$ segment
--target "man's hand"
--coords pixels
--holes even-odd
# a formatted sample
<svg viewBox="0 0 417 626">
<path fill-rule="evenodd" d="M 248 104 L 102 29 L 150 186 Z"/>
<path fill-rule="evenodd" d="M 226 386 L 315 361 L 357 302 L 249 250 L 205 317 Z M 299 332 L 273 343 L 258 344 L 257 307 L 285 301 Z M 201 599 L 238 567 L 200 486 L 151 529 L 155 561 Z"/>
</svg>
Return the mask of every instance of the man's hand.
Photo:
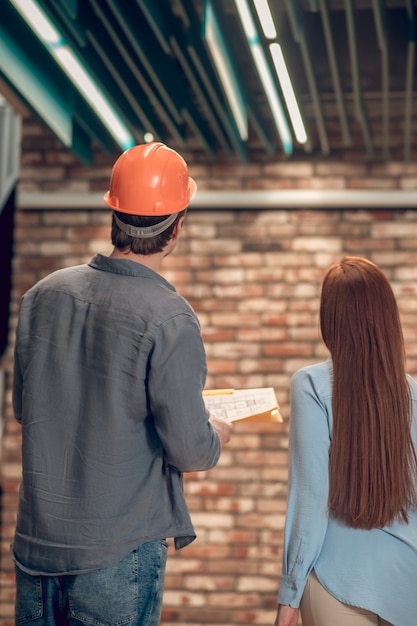
<svg viewBox="0 0 417 626">
<path fill-rule="evenodd" d="M 220 439 L 221 445 L 223 446 L 229 442 L 231 435 L 232 428 L 232 424 L 223 419 L 219 418 L 212 414 L 210 414 L 209 420 L 211 424 L 215 429 Z"/>
<path fill-rule="evenodd" d="M 279 605 L 278 608 L 275 623 L 274 621 L 274 626 L 297 626 L 298 621 L 299 608 L 294 608 L 288 605 Z"/>
</svg>

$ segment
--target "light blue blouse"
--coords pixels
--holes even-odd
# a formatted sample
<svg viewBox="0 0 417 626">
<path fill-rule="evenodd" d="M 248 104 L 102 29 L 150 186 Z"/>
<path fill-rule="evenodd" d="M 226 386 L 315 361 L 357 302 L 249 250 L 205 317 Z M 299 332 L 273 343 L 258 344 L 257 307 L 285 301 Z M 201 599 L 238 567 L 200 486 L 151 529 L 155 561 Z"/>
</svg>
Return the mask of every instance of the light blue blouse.
<svg viewBox="0 0 417 626">
<path fill-rule="evenodd" d="M 417 623 L 417 512 L 413 512 L 407 525 L 398 523 L 380 529 L 364 530 L 352 529 L 328 517 L 328 463 L 332 424 L 331 391 L 331 360 L 298 370 L 293 377 L 291 387 L 291 407 L 289 453 L 289 484 L 282 577 L 278 597 L 279 603 L 298 607 L 310 572 L 314 569 L 322 585 L 339 601 L 370 610 L 396 626 L 410 626 Z M 417 450 L 417 383 L 409 377 L 413 412 L 412 435 Z"/>
</svg>

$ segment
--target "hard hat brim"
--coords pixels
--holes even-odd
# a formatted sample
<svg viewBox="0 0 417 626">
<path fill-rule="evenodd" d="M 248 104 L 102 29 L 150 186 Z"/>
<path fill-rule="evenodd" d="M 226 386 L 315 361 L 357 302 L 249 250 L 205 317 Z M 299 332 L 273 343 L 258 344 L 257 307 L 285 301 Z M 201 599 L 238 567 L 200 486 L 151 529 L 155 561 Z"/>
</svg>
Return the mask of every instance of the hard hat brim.
<svg viewBox="0 0 417 626">
<path fill-rule="evenodd" d="M 197 184 L 195 180 L 193 178 L 189 177 L 189 202 L 191 202 L 191 201 L 195 195 L 197 190 Z"/>
</svg>

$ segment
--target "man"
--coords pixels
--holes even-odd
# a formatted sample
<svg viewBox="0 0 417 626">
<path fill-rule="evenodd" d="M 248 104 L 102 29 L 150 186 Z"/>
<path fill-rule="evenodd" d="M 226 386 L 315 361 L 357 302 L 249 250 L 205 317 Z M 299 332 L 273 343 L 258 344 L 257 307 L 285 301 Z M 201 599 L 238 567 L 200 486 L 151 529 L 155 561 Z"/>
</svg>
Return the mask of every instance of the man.
<svg viewBox="0 0 417 626">
<path fill-rule="evenodd" d="M 114 165 L 105 203 L 113 210 L 111 235 L 114 248 L 110 256 L 96 255 L 89 264 L 59 270 L 39 282 L 22 299 L 17 331 L 13 399 L 16 419 L 22 424 L 22 452 L 23 474 L 16 531 L 12 548 L 16 566 L 16 623 L 33 621 L 38 626 L 58 624 L 123 624 L 151 626 L 159 625 L 168 538 L 172 536 L 177 550 L 196 538 L 183 495 L 182 472 L 211 469 L 217 463 L 222 445 L 229 441 L 231 425 L 208 414 L 202 396 L 206 375 L 206 359 L 198 321 L 191 307 L 158 272 L 164 258 L 174 250 L 183 226 L 185 211 L 197 188 L 182 157 L 160 142 L 135 146 L 121 155 Z"/>
</svg>

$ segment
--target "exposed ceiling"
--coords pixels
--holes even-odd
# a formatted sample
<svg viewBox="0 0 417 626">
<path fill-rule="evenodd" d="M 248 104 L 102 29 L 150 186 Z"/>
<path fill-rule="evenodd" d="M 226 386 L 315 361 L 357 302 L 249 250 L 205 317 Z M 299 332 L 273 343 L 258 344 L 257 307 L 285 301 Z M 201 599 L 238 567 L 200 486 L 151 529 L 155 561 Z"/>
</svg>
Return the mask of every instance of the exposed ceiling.
<svg viewBox="0 0 417 626">
<path fill-rule="evenodd" d="M 235 70 L 248 120 L 248 140 L 241 139 L 203 35 L 204 0 L 37 0 L 109 99 L 130 130 L 136 143 L 143 143 L 145 132 L 181 151 L 184 146 L 202 163 L 218 157 L 226 161 L 245 163 L 272 158 L 319 158 L 398 159 L 406 162 L 417 159 L 416 0 L 270 0 L 272 14 L 307 131 L 308 141 L 302 146 L 292 136 L 292 148 L 286 152 L 276 128 L 241 25 L 234 0 L 211 0 Z M 92 141 L 98 141 L 106 150 L 115 151 L 115 144 L 109 133 L 14 8 L 12 0 L 3 0 L 0 30 L 0 78 L 45 121 L 67 146 L 88 163 Z M 268 43 L 259 27 L 260 41 L 269 60 Z"/>
</svg>

